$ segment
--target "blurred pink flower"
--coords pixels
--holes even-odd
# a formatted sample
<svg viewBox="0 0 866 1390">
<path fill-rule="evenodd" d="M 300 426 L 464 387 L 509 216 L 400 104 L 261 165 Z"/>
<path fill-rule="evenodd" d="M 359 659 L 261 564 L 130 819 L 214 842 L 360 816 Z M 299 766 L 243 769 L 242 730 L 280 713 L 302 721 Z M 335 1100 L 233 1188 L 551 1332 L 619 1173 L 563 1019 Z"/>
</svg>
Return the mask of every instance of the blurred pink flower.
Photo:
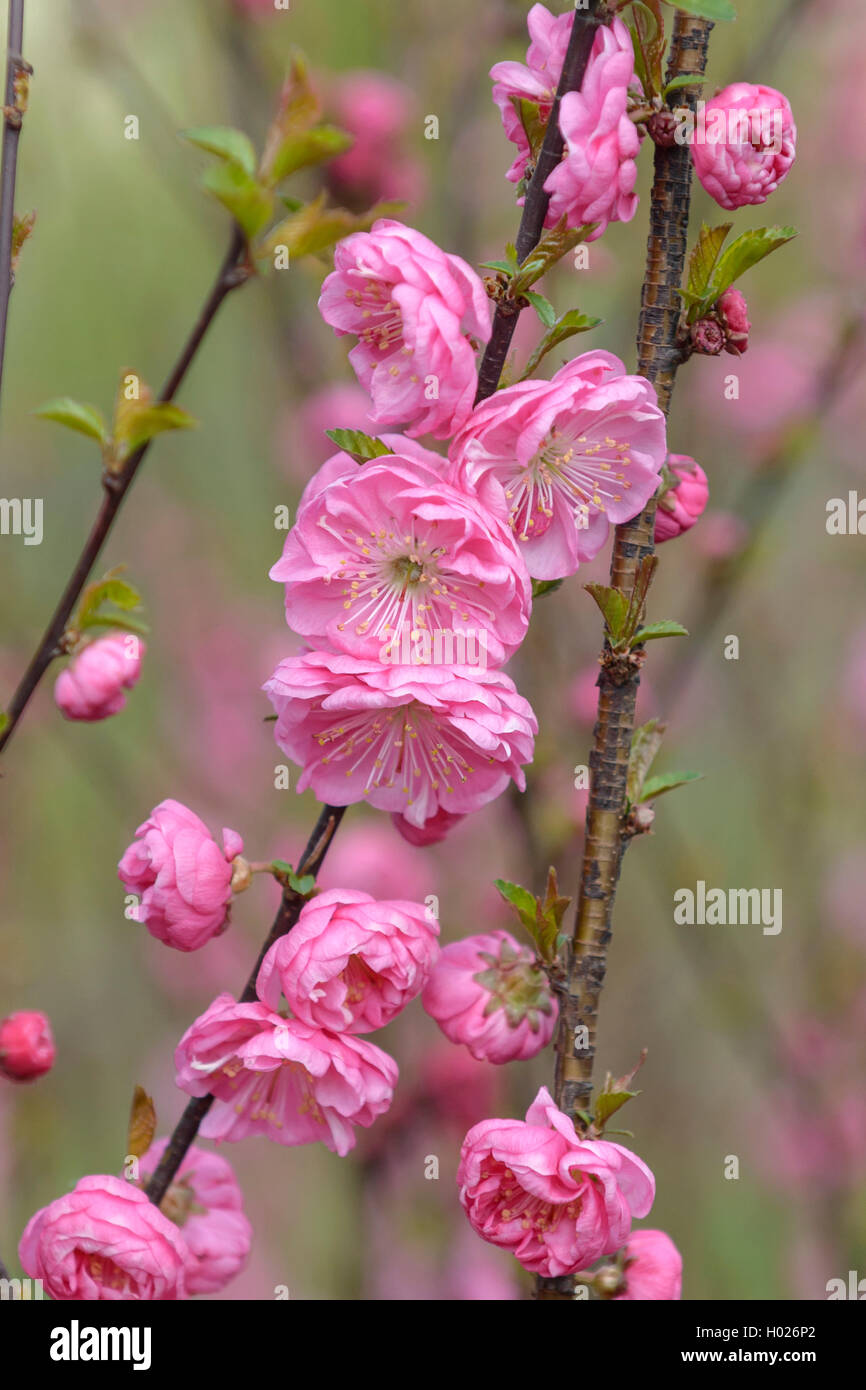
<svg viewBox="0 0 866 1390">
<path fill-rule="evenodd" d="M 427 186 L 423 166 L 406 152 L 404 138 L 415 113 L 414 93 L 403 83 L 381 71 L 351 71 L 334 84 L 330 100 L 336 124 L 354 137 L 354 145 L 325 166 L 328 182 L 337 199 L 347 205 L 367 208 L 379 201 L 401 199 L 415 205 L 422 197 Z"/>
<path fill-rule="evenodd" d="M 679 481 L 674 488 L 666 492 L 659 502 L 655 522 L 655 543 L 659 544 L 676 537 L 691 529 L 703 514 L 709 498 L 709 487 L 706 475 L 701 467 L 688 455 L 669 454 L 666 463 Z"/>
<path fill-rule="evenodd" d="M 433 869 L 427 857 L 408 848 L 405 839 L 380 818 L 344 824 L 334 840 L 317 881 L 325 890 L 344 882 L 376 898 L 398 897 L 422 901 L 432 889 Z"/>
<path fill-rule="evenodd" d="M 375 435 L 378 427 L 371 417 L 372 405 L 368 393 L 357 384 L 341 383 L 323 387 L 303 401 L 299 409 L 287 412 L 282 432 L 281 455 L 288 460 L 290 475 L 294 481 L 306 484 L 318 467 L 333 455 L 335 446 L 324 431 L 331 429 L 352 429 Z"/>
<path fill-rule="evenodd" d="M 691 141 L 691 155 L 697 175 L 704 189 L 725 209 L 733 210 L 743 206 L 763 203 L 785 178 L 795 159 L 796 130 L 790 106 L 783 94 L 769 87 L 742 82 L 727 86 L 705 104 L 706 130 L 697 128 Z M 731 128 L 738 121 L 740 128 Z"/>
<path fill-rule="evenodd" d="M 529 572 L 540 579 L 568 577 L 584 561 L 596 555 L 607 540 L 611 523 L 619 524 L 636 516 L 655 492 L 667 452 L 665 418 L 659 408 L 654 388 L 642 377 L 627 375 L 622 361 L 606 351 L 582 353 L 562 367 L 550 381 L 530 380 L 505 388 L 479 404 L 449 449 L 456 477 L 465 486 L 478 488 L 483 505 L 505 517 L 523 547 Z"/>
<path fill-rule="evenodd" d="M 427 451 L 400 449 L 400 436 L 387 436 L 396 452 L 359 466 L 348 454 L 338 453 L 323 466 L 306 489 L 280 559 L 270 568 L 271 579 L 283 583 L 288 626 L 312 643 L 361 657 L 426 664 L 503 664 L 527 634 L 531 605 L 531 585 L 521 551 L 504 521 L 487 513 L 474 494 L 442 480 L 442 458 Z"/>
<path fill-rule="evenodd" d="M 348 1034 L 337 1036 L 294 1019 L 285 1019 L 261 1003 L 237 1004 L 230 994 L 220 994 L 182 1037 L 175 1054 L 178 1086 L 192 1096 L 215 1095 L 216 1101 L 201 1124 L 200 1135 L 219 1141 L 236 1141 L 258 1133 L 286 1146 L 319 1142 L 343 1157 L 355 1146 L 354 1125 L 368 1126 L 390 1106 L 399 1071 L 393 1059 L 373 1044 Z"/>
<path fill-rule="evenodd" d="M 294 1017 L 310 1025 L 342 1033 L 364 1034 L 386 1026 L 423 989 L 438 956 L 439 923 L 423 905 L 403 900 L 377 901 L 368 894 L 347 888 L 323 892 L 305 904 L 295 927 L 271 946 L 262 963 L 256 984 L 258 998 L 276 1011 L 283 994 Z"/>
<path fill-rule="evenodd" d="M 54 1064 L 56 1052 L 50 1021 L 45 1014 L 37 1011 L 19 1011 L 8 1016 L 0 1022 L 0 1075 L 11 1081 L 28 1082 L 35 1080 L 48 1072 Z"/>
<path fill-rule="evenodd" d="M 748 527 L 744 521 L 731 512 L 718 511 L 705 514 L 700 528 L 696 532 L 695 545 L 706 558 L 716 561 L 728 559 L 737 553 L 745 544 L 748 538 Z"/>
<path fill-rule="evenodd" d="M 401 836 L 410 844 L 420 847 L 438 843 L 445 839 L 451 830 L 465 818 L 462 814 L 455 814 L 441 808 L 421 826 L 416 826 L 399 812 L 392 812 L 392 821 Z"/>
<path fill-rule="evenodd" d="M 351 234 L 336 245 L 334 270 L 325 280 L 318 305 L 323 319 L 340 334 L 356 334 L 360 340 L 348 355 L 362 385 L 371 392 L 374 420 L 380 425 L 405 425 L 410 436 L 432 433 L 437 439 L 451 436 L 470 412 L 477 385 L 476 346 L 487 341 L 491 330 L 491 309 L 484 287 L 474 270 L 458 257 L 444 252 L 423 234 L 392 219 L 379 219 L 370 231 Z"/>
<path fill-rule="evenodd" d="M 531 761 L 537 724 L 533 712 L 504 673 L 469 667 L 391 666 L 325 652 L 311 652 L 282 661 L 264 687 L 278 716 L 274 736 L 286 755 L 303 768 L 297 790 L 312 786 L 320 800 L 338 806 L 364 800 L 381 809 L 400 812 L 410 824 L 423 827 L 447 801 L 448 811 L 471 812 L 497 797 L 512 779 L 522 791 L 525 781 L 521 766 Z"/>
<path fill-rule="evenodd" d="M 615 1296 L 615 1301 L 642 1301 L 679 1300 L 682 1295 L 682 1256 L 669 1236 L 662 1231 L 643 1229 L 631 1232 L 626 1245 L 627 1266 L 625 1270 L 626 1290 Z"/>
<path fill-rule="evenodd" d="M 65 718 L 76 721 L 96 722 L 118 713 L 127 704 L 124 691 L 134 687 L 141 675 L 141 659 L 145 649 L 144 644 L 138 636 L 128 633 L 113 633 L 89 643 L 80 650 L 58 677 L 54 689 L 55 703 Z"/>
<path fill-rule="evenodd" d="M 128 891 L 141 897 L 136 916 L 158 940 L 181 951 L 195 951 L 228 926 L 228 905 L 231 899 L 232 863 L 244 847 L 240 835 L 224 827 L 222 849 L 196 814 L 182 804 L 170 799 L 161 802 L 136 831 L 137 838 L 126 850 L 118 866 L 118 876 Z"/>
<path fill-rule="evenodd" d="M 550 1041 L 559 1013 L 546 976 L 529 947 L 522 947 L 506 931 L 498 930 L 487 934 L 471 936 L 445 946 L 422 995 L 422 1005 L 452 1043 L 465 1045 L 475 1059 L 498 1064 L 536 1056 Z"/>
<path fill-rule="evenodd" d="M 178 1300 L 186 1297 L 185 1274 L 191 1256 L 178 1228 L 135 1185 L 113 1175 L 81 1177 L 74 1189 L 35 1213 L 26 1226 L 19 1245 L 19 1259 L 28 1276 L 42 1280 L 45 1292 L 56 1301 Z"/>
<path fill-rule="evenodd" d="M 653 1175 L 641 1159 L 622 1146 L 603 1140 L 581 1141 L 571 1121 L 555 1105 L 543 1086 L 527 1113 L 526 1121 L 491 1119 L 474 1126 L 464 1140 L 458 1172 L 460 1200 L 475 1231 L 486 1240 L 512 1252 L 524 1268 L 551 1278 L 568 1274 L 621 1247 L 629 1236 L 632 1217 L 646 1216 L 656 1193 Z"/>
<path fill-rule="evenodd" d="M 226 1286 L 246 1265 L 251 1245 L 252 1229 L 243 1211 L 243 1199 L 240 1187 L 229 1162 L 222 1156 L 193 1145 L 188 1149 L 159 1209 L 181 1229 L 189 1255 L 186 1271 L 186 1290 L 189 1295 L 214 1293 Z M 156 1169 L 169 1140 L 162 1138 L 154 1142 L 138 1163 L 143 1188 Z"/>
</svg>

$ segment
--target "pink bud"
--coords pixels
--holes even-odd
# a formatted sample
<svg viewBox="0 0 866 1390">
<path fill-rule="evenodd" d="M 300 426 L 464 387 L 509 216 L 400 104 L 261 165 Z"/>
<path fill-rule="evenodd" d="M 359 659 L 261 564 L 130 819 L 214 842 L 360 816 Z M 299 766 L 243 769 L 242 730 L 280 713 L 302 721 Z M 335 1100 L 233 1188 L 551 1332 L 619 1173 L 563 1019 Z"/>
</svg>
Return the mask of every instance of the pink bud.
<svg viewBox="0 0 866 1390">
<path fill-rule="evenodd" d="M 725 332 L 720 323 L 712 317 L 699 320 L 692 328 L 691 333 L 694 352 L 705 355 L 720 355 L 725 348 L 726 340 Z"/>
<path fill-rule="evenodd" d="M 144 645 L 140 638 L 131 633 L 112 633 L 85 646 L 58 677 L 54 691 L 55 701 L 63 716 L 70 720 L 92 722 L 99 721 L 117 713 L 126 705 L 124 690 L 132 688 L 139 680 Z"/>
<path fill-rule="evenodd" d="M 465 818 L 461 813 L 451 813 L 442 808 L 421 827 L 413 825 L 399 812 L 392 813 L 392 822 L 403 838 L 409 843 L 415 846 L 426 846 L 441 842 L 456 825 Z"/>
<path fill-rule="evenodd" d="M 742 293 L 733 287 L 729 287 L 717 302 L 716 309 L 720 316 L 726 333 L 725 351 L 734 355 L 741 355 L 747 351 L 749 334 L 751 326 L 748 316 L 747 303 Z"/>
<path fill-rule="evenodd" d="M 705 511 L 709 495 L 708 480 L 702 468 L 690 457 L 670 454 L 667 461 L 668 467 L 678 480 L 675 486 L 665 493 L 659 501 L 655 524 L 655 538 L 656 544 L 675 538 L 691 528 Z"/>
<path fill-rule="evenodd" d="M 55 1046 L 49 1019 L 40 1012 L 21 1011 L 10 1015 L 0 1023 L 0 1074 L 10 1080 L 24 1082 L 32 1081 L 50 1071 L 55 1059 Z"/>
<path fill-rule="evenodd" d="M 625 1287 L 615 1298 L 626 1301 L 648 1301 L 677 1300 L 681 1298 L 682 1273 L 682 1256 L 666 1232 L 655 1230 L 631 1231 L 626 1247 Z"/>
</svg>

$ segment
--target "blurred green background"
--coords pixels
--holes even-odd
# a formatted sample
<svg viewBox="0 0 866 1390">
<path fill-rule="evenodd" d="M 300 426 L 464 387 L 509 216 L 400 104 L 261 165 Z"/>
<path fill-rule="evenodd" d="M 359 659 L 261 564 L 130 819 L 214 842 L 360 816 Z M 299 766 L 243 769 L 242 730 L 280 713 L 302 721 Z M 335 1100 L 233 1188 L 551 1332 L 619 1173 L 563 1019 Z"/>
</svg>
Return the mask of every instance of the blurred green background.
<svg viewBox="0 0 866 1390">
<path fill-rule="evenodd" d="M 670 721 L 658 769 L 698 768 L 706 779 L 659 802 L 654 835 L 634 844 L 625 862 L 601 1017 L 598 1071 L 626 1072 L 646 1045 L 641 1094 L 624 1119 L 658 1183 L 650 1225 L 668 1230 L 684 1254 L 686 1299 L 824 1298 L 828 1279 L 866 1270 L 865 881 L 862 781 L 866 738 L 866 630 L 863 537 L 826 534 L 826 501 L 864 486 L 864 272 L 866 268 L 866 154 L 856 121 L 866 69 L 866 17 L 861 4 L 738 0 L 739 21 L 713 32 L 707 93 L 742 77 L 783 89 L 799 123 L 799 161 L 769 205 L 737 213 L 736 228 L 793 222 L 801 236 L 743 281 L 754 329 L 746 358 L 694 359 L 680 373 L 670 422 L 670 449 L 696 457 L 711 478 L 710 512 L 688 536 L 664 548 L 650 613 L 683 621 L 692 638 L 651 647 L 638 713 Z M 260 685 L 296 642 L 284 625 L 280 590 L 266 577 L 283 541 L 272 522 L 327 454 L 303 414 L 322 387 L 354 383 L 345 350 L 315 312 L 323 264 L 305 262 L 243 288 L 223 309 L 179 397 L 200 428 L 154 444 L 99 567 L 125 562 L 145 598 L 150 633 L 142 678 L 122 716 L 93 726 L 62 721 L 46 678 L 5 757 L 0 818 L 0 1010 L 44 1008 L 54 1024 L 59 1060 L 34 1087 L 0 1086 L 0 1250 L 9 1265 L 27 1217 L 86 1173 L 119 1171 L 133 1084 L 152 1090 L 164 1134 L 183 1108 L 170 1059 L 179 1036 L 219 989 L 239 991 L 270 921 L 275 897 L 260 880 L 235 906 L 232 930 L 193 958 L 170 952 L 125 917 L 115 865 L 140 821 L 165 796 L 188 803 L 212 826 L 239 829 L 253 858 L 296 856 L 316 813 L 312 796 L 274 790 L 275 750 Z M 88 441 L 32 416 L 43 400 L 66 394 L 109 408 L 122 370 L 133 368 L 157 388 L 177 354 L 228 242 L 227 216 L 197 185 L 206 158 L 176 137 L 185 126 L 235 123 L 262 141 L 293 44 L 305 50 L 326 102 L 350 69 L 377 69 L 405 83 L 412 105 L 402 144 L 427 188 L 403 218 L 474 264 L 501 254 L 519 219 L 504 172 L 513 157 L 490 97 L 490 64 L 525 54 L 524 4 L 417 0 L 293 0 L 289 12 L 227 0 L 27 0 L 25 53 L 36 69 L 21 143 L 17 208 L 38 210 L 13 291 L 0 438 L 3 495 L 45 498 L 44 544 L 0 540 L 0 702 L 11 693 L 76 557 L 99 498 L 98 462 Z M 222 1150 L 239 1172 L 256 1237 L 251 1266 L 221 1297 L 270 1299 L 277 1284 L 304 1298 L 518 1297 L 530 1284 L 508 1257 L 485 1249 L 467 1229 L 453 1185 L 462 1129 L 491 1111 L 460 1116 L 457 1075 L 400 1130 L 371 1131 L 348 1158 L 250 1140 Z M 587 762 L 599 616 L 580 581 L 604 576 L 606 556 L 536 606 L 529 639 L 509 669 L 540 715 L 538 755 L 521 808 L 505 797 L 432 851 L 409 850 L 383 817 L 352 809 L 322 882 L 365 887 L 376 872 L 392 896 L 439 895 L 444 939 L 508 924 L 489 885 L 498 876 L 539 884 L 554 856 L 566 892 L 577 886 L 584 799 L 573 790 L 574 766 Z M 633 367 L 652 152 L 643 149 L 638 216 L 592 246 L 588 270 L 561 267 L 543 288 L 560 312 L 573 305 L 606 321 L 573 349 L 610 348 Z M 784 930 L 674 925 L 673 892 L 701 879 L 713 886 L 782 888 Z M 412 1096 L 435 1058 L 447 1079 L 453 1051 L 415 1003 L 381 1041 L 401 1063 L 401 1095 Z M 551 1052 L 473 1082 L 499 1113 L 518 1116 L 553 1072 Z M 692 221 L 727 219 L 698 187 Z M 537 332 L 525 314 L 515 348 L 522 364 Z M 427 1154 L 440 1157 L 440 1181 L 424 1181 Z M 725 376 L 737 373 L 741 398 L 725 400 Z M 728 634 L 740 637 L 739 661 L 723 658 Z M 139 116 L 140 139 L 123 138 L 127 115 Z M 439 140 L 423 138 L 427 115 L 439 116 Z"/>
</svg>

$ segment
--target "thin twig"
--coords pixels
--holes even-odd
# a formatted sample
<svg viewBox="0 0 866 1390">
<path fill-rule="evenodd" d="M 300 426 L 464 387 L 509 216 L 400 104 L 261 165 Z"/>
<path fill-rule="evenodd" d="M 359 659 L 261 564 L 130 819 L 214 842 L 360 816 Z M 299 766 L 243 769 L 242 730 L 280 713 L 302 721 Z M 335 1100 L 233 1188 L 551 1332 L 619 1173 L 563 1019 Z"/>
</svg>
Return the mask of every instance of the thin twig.
<svg viewBox="0 0 866 1390">
<path fill-rule="evenodd" d="M 12 257 L 15 194 L 18 150 L 24 104 L 19 98 L 19 83 L 25 82 L 30 69 L 22 57 L 24 10 L 24 0 L 10 0 L 9 10 L 4 122 L 2 142 L 2 167 L 0 171 L 0 392 L 2 388 L 9 304 L 13 280 Z"/>
<path fill-rule="evenodd" d="M 8 742 L 47 668 L 58 654 L 60 642 L 74 608 L 114 524 L 124 499 L 151 444 L 150 440 L 130 455 L 121 472 L 103 479 L 104 492 L 100 507 L 86 542 L 47 628 L 8 706 L 8 723 L 0 734 L 0 753 Z M 179 389 L 218 310 L 229 293 L 251 275 L 244 238 L 237 226 L 232 234 L 230 245 L 202 310 L 159 396 L 161 402 L 171 401 Z"/>
</svg>

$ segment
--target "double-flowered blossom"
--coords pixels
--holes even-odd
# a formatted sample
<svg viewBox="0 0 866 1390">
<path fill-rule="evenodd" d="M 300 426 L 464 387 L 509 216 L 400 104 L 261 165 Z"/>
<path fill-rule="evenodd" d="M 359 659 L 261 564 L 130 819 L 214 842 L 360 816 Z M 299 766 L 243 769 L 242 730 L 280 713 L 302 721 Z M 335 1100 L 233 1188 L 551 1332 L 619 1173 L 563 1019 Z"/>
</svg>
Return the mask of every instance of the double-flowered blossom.
<svg viewBox="0 0 866 1390">
<path fill-rule="evenodd" d="M 583 1140 L 578 1136 L 570 1119 L 556 1107 L 545 1087 L 541 1088 L 524 1121 L 492 1119 L 473 1126 L 464 1140 L 457 1177 L 462 1204 L 475 1231 L 490 1243 L 511 1251 L 526 1269 L 549 1278 L 569 1274 L 622 1247 L 629 1237 L 632 1217 L 642 1217 L 650 1211 L 655 1191 L 654 1177 L 645 1164 L 625 1147 L 605 1140 Z"/>
<path fill-rule="evenodd" d="M 624 1273 L 624 1289 L 614 1297 L 621 1301 L 647 1301 L 680 1300 L 682 1287 L 682 1256 L 670 1237 L 664 1231 L 644 1229 L 631 1232 L 626 1247 L 626 1265 Z"/>
<path fill-rule="evenodd" d="M 286 621 L 295 632 L 317 645 L 359 656 L 424 664 L 502 664 L 520 644 L 527 630 L 531 607 L 531 585 L 523 556 L 507 525 L 484 508 L 475 494 L 443 480 L 443 458 L 391 434 L 384 441 L 396 451 L 360 466 L 347 454 L 339 453 L 320 468 L 306 489 L 280 559 L 270 571 L 271 578 L 285 584 Z"/>
<path fill-rule="evenodd" d="M 0 1022 L 0 1075 L 9 1080 L 20 1082 L 33 1081 L 48 1072 L 55 1062 L 55 1044 L 50 1023 L 46 1015 L 37 1011 L 19 1011 L 8 1016 Z"/>
<path fill-rule="evenodd" d="M 532 709 L 503 672 L 468 666 L 394 665 L 315 650 L 282 661 L 264 687 L 277 714 L 275 738 L 288 757 L 303 768 L 297 790 L 311 786 L 322 803 L 346 805 L 365 800 L 377 808 L 400 813 L 411 826 L 423 827 L 444 809 L 453 815 L 477 810 L 500 794 L 512 779 L 522 791 L 526 781 L 521 767 L 531 761 L 537 724 Z"/>
<path fill-rule="evenodd" d="M 139 637 L 128 633 L 113 633 L 85 645 L 60 674 L 55 684 L 54 694 L 55 702 L 65 718 L 73 721 L 96 722 L 120 712 L 126 704 L 125 692 L 135 686 L 140 676 L 144 645 Z"/>
<path fill-rule="evenodd" d="M 522 548 L 530 574 L 543 580 L 570 576 L 580 564 L 596 555 L 607 539 L 611 524 L 626 522 L 638 514 L 656 491 L 667 450 L 665 420 L 652 385 L 645 378 L 626 374 L 622 361 L 601 349 L 578 356 L 560 369 L 550 381 L 528 380 L 499 391 L 478 405 L 450 448 L 457 484 L 478 489 L 485 504 L 503 514 Z M 484 488 L 484 474 L 498 483 L 497 489 Z"/>
<path fill-rule="evenodd" d="M 691 529 L 705 511 L 709 496 L 709 484 L 704 470 L 690 456 L 670 454 L 667 460 L 668 467 L 676 482 L 659 500 L 655 522 L 655 543 L 659 544 L 676 537 Z"/>
<path fill-rule="evenodd" d="M 374 408 L 372 418 L 380 425 L 404 425 L 411 437 L 428 433 L 439 439 L 449 437 L 469 414 L 477 387 L 476 349 L 491 336 L 491 308 L 481 279 L 463 259 L 443 251 L 423 234 L 392 219 L 379 219 L 370 231 L 352 234 L 338 243 L 334 258 L 335 269 L 325 280 L 318 304 L 323 319 L 340 334 L 354 334 L 359 340 L 348 356 L 362 385 L 370 392 Z"/>
<path fill-rule="evenodd" d="M 97 1175 L 81 1178 L 73 1190 L 36 1212 L 27 1224 L 19 1245 L 19 1259 L 28 1277 L 42 1279 L 46 1295 L 58 1301 L 176 1300 L 186 1297 L 186 1274 L 192 1256 L 178 1227 L 152 1203 L 139 1187 L 114 1175 Z"/>
<path fill-rule="evenodd" d="M 118 865 L 118 876 L 130 892 L 140 896 L 135 919 L 143 922 L 154 937 L 181 951 L 194 951 L 225 929 L 231 893 L 232 863 L 244 846 L 236 831 L 223 828 L 221 849 L 199 817 L 182 803 L 169 799 L 160 803 L 136 831 L 137 838 L 127 849 Z"/>
<path fill-rule="evenodd" d="M 252 1230 L 243 1208 L 242 1193 L 231 1165 L 220 1155 L 194 1145 L 188 1149 L 160 1206 L 161 1211 L 181 1229 L 188 1256 L 185 1275 L 186 1290 L 189 1295 L 208 1294 L 220 1291 L 244 1268 L 250 1251 Z M 164 1138 L 154 1142 L 139 1162 L 139 1176 L 144 1188 L 162 1157 L 169 1139 Z"/>
<path fill-rule="evenodd" d="M 439 924 L 424 905 L 407 901 L 378 901 L 369 894 L 352 890 L 328 890 L 306 903 L 294 928 L 272 945 L 261 964 L 256 989 L 260 1000 L 276 1011 L 282 993 L 294 1017 L 309 1025 L 339 1032 L 368 1033 L 389 1023 L 423 988 L 437 959 Z"/>
<path fill-rule="evenodd" d="M 742 82 L 729 85 L 707 102 L 702 118 L 691 136 L 691 154 L 696 173 L 703 187 L 721 207 L 730 210 L 765 202 L 787 175 L 795 159 L 797 132 L 789 102 L 781 92 L 766 86 Z"/>
<path fill-rule="evenodd" d="M 175 1054 L 178 1086 L 192 1096 L 213 1095 L 216 1099 L 199 1127 L 201 1136 L 218 1141 L 236 1141 L 257 1133 L 289 1147 L 319 1141 L 342 1157 L 355 1146 L 355 1125 L 367 1127 L 390 1106 L 399 1071 L 394 1060 L 375 1045 L 345 1032 L 338 1035 L 291 1018 L 285 1019 L 261 1002 L 236 1003 L 230 994 L 220 994 L 182 1037 Z"/>
<path fill-rule="evenodd" d="M 527 24 L 530 40 L 525 64 L 513 61 L 504 61 L 496 64 L 489 73 L 493 81 L 493 100 L 499 108 L 507 137 L 517 147 L 518 153 L 506 177 L 517 184 L 524 178 L 531 152 L 527 136 L 513 100 L 526 100 L 538 105 L 540 119 L 545 125 L 549 120 L 568 45 L 574 16 L 571 11 L 555 16 L 541 4 L 536 4 L 528 11 Z"/>
<path fill-rule="evenodd" d="M 549 1043 L 559 1011 L 547 978 L 530 949 L 522 947 L 503 929 L 481 935 L 475 935 L 445 946 L 421 997 L 424 1008 L 451 1042 L 465 1045 L 476 1060 L 500 1063 L 531 1058 Z"/>
<path fill-rule="evenodd" d="M 716 310 L 725 331 L 725 351 L 732 355 L 741 355 L 747 352 L 751 327 L 748 315 L 747 303 L 742 293 L 734 287 L 729 287 L 716 303 Z"/>
</svg>

